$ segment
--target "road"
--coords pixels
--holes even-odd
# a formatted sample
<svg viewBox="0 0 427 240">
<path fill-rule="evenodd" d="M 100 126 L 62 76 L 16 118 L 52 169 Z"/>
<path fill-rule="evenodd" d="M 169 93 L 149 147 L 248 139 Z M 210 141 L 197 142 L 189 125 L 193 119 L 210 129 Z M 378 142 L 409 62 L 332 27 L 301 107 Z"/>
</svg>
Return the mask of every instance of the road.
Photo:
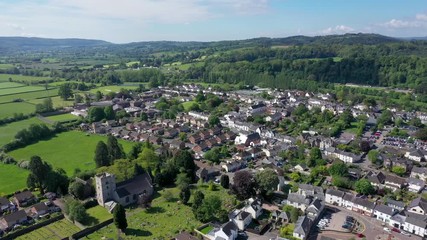
<svg viewBox="0 0 427 240">
<path fill-rule="evenodd" d="M 382 222 L 374 218 L 357 213 L 342 207 L 327 205 L 330 209 L 331 208 L 337 209 L 344 212 L 348 215 L 352 216 L 362 224 L 365 226 L 363 233 L 366 237 L 367 240 L 373 240 L 382 239 L 386 240 L 389 234 L 383 230 Z M 339 239 L 348 239 L 356 236 L 353 234 L 342 233 L 328 232 L 321 233 L 315 238 L 309 238 L 312 239 L 320 239 L 321 236 L 325 236 L 334 238 Z M 390 233 L 394 238 L 392 239 L 398 240 L 396 239 L 403 240 L 422 240 L 422 238 L 418 236 L 411 234 L 411 238 L 395 232 Z M 387 226 L 385 227 L 392 228 Z"/>
</svg>

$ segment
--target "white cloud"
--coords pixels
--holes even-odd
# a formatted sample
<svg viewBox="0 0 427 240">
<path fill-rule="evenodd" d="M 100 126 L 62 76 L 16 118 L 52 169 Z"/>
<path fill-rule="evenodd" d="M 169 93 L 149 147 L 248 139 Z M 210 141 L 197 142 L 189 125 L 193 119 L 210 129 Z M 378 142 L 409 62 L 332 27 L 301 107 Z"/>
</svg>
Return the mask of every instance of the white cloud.
<svg viewBox="0 0 427 240">
<path fill-rule="evenodd" d="M 338 25 L 334 27 L 330 27 L 321 31 L 321 32 L 319 33 L 328 35 L 331 34 L 340 34 L 353 32 L 356 30 L 351 27 L 343 25 Z"/>
<path fill-rule="evenodd" d="M 427 14 L 417 14 L 416 17 L 417 20 L 423 21 L 427 21 Z"/>
<path fill-rule="evenodd" d="M 415 28 L 420 28 L 427 27 L 427 14 L 416 14 L 416 16 L 405 20 L 397 19 L 392 19 L 389 21 L 378 25 L 388 28 L 396 29 Z"/>
</svg>

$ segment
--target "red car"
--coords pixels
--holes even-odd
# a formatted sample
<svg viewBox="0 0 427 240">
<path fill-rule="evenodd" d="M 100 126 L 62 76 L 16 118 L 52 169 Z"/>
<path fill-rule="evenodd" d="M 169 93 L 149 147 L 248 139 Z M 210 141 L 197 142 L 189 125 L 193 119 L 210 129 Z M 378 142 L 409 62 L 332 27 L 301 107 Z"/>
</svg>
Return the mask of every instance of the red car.
<svg viewBox="0 0 427 240">
<path fill-rule="evenodd" d="M 357 236 L 360 238 L 366 237 L 361 233 L 358 233 Z"/>
<path fill-rule="evenodd" d="M 402 232 L 400 230 L 396 228 L 392 228 L 392 231 L 399 233 Z"/>
</svg>

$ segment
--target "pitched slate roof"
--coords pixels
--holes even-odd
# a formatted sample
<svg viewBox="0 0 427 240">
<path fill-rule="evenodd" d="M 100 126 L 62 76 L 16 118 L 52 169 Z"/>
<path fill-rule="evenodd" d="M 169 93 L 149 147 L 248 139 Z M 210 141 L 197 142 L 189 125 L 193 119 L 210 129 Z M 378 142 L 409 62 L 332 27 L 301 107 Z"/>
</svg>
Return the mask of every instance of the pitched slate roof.
<svg viewBox="0 0 427 240">
<path fill-rule="evenodd" d="M 357 197 L 353 199 L 353 203 L 354 203 L 369 209 L 374 209 L 375 205 L 375 203 L 374 202 L 370 202 L 369 200 L 361 198 L 357 198 Z"/>
<path fill-rule="evenodd" d="M 288 196 L 288 202 L 295 202 L 301 204 L 309 205 L 312 201 L 312 199 L 307 197 L 304 195 L 296 193 L 290 193 Z"/>
<path fill-rule="evenodd" d="M 295 224 L 294 233 L 297 233 L 301 235 L 307 236 L 310 230 L 311 225 L 311 221 L 308 217 L 304 216 L 300 216 Z"/>
<path fill-rule="evenodd" d="M 390 216 L 394 215 L 396 212 L 396 210 L 386 205 L 381 204 L 376 206 L 375 207 L 375 211 L 376 211 L 386 214 Z"/>
<path fill-rule="evenodd" d="M 392 207 L 396 207 L 400 209 L 403 209 L 405 207 L 405 203 L 401 201 L 398 201 L 388 198 L 387 201 L 386 200 L 388 206 Z"/>
<path fill-rule="evenodd" d="M 423 208 L 424 212 L 427 212 L 427 200 L 424 199 L 420 197 L 419 197 L 415 199 L 409 204 L 409 208 L 417 207 L 418 205 L 422 210 Z"/>
<path fill-rule="evenodd" d="M 221 227 L 223 231 L 227 236 L 231 236 L 232 235 L 232 231 L 236 231 L 236 232 L 238 231 L 238 227 L 236 225 L 233 221 L 230 221 L 226 223 Z"/>
<path fill-rule="evenodd" d="M 343 197 L 345 194 L 345 193 L 339 190 L 331 189 L 327 189 L 326 192 L 326 194 L 339 197 Z"/>
<path fill-rule="evenodd" d="M 11 202 L 7 199 L 3 197 L 0 197 L 0 206 L 9 205 L 10 203 Z"/>
</svg>

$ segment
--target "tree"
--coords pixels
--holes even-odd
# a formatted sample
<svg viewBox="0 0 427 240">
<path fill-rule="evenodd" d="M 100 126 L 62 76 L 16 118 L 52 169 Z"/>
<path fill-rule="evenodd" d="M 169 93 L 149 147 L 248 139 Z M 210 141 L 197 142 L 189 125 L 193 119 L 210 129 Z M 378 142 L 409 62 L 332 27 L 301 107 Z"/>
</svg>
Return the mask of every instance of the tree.
<svg viewBox="0 0 427 240">
<path fill-rule="evenodd" d="M 368 159 L 373 163 L 371 164 L 378 164 L 379 158 L 379 152 L 376 150 L 370 150 L 367 155 Z"/>
<path fill-rule="evenodd" d="M 94 159 L 97 168 L 104 166 L 109 166 L 111 163 L 108 148 L 106 144 L 102 141 L 99 141 L 96 147 Z"/>
<path fill-rule="evenodd" d="M 206 98 L 202 91 L 200 90 L 196 96 L 195 98 L 196 102 L 200 102 L 198 103 L 205 101 L 206 99 Z"/>
<path fill-rule="evenodd" d="M 213 220 L 218 217 L 218 213 L 220 213 L 222 204 L 221 199 L 218 197 L 220 196 L 212 195 L 205 198 L 200 206 L 195 210 L 195 214 L 196 218 L 202 222 L 208 222 Z"/>
<path fill-rule="evenodd" d="M 187 186 L 183 188 L 180 191 L 180 195 L 179 195 L 181 200 L 183 204 L 187 204 L 190 198 L 191 194 L 191 192 L 189 186 Z"/>
<path fill-rule="evenodd" d="M 95 93 L 95 97 L 96 101 L 100 101 L 103 97 L 103 96 L 102 92 L 98 91 Z"/>
<path fill-rule="evenodd" d="M 208 120 L 209 125 L 212 127 L 213 127 L 219 124 L 220 122 L 219 117 L 216 115 L 211 115 Z"/>
<path fill-rule="evenodd" d="M 141 112 L 140 116 L 140 120 L 143 121 L 148 121 L 148 117 L 147 113 L 143 112 Z"/>
<path fill-rule="evenodd" d="M 117 160 L 115 159 L 120 159 L 125 157 L 125 155 L 121 144 L 119 144 L 117 140 L 114 136 L 110 135 L 108 135 L 107 144 L 108 153 L 111 160 L 112 161 Z"/>
<path fill-rule="evenodd" d="M 104 113 L 105 117 L 107 120 L 111 120 L 115 119 L 115 113 L 112 106 L 106 106 L 104 109 Z"/>
<path fill-rule="evenodd" d="M 30 174 L 27 180 L 27 184 L 30 183 L 30 187 L 34 186 L 39 188 L 41 193 L 43 194 L 44 193 L 43 186 L 47 178 L 48 174 L 51 170 L 51 168 L 47 163 L 43 162 L 41 158 L 38 156 L 32 156 L 30 160 L 28 170 L 29 168 Z"/>
<path fill-rule="evenodd" d="M 239 199 L 246 199 L 250 197 L 254 194 L 254 179 L 252 175 L 249 171 L 239 171 L 235 173 L 233 180 L 234 184 L 232 186 L 232 191 L 236 194 Z"/>
<path fill-rule="evenodd" d="M 78 181 L 75 181 L 69 185 L 68 192 L 76 198 L 82 200 L 85 198 L 84 193 L 85 189 L 84 184 Z"/>
<path fill-rule="evenodd" d="M 268 195 L 272 193 L 277 187 L 278 183 L 279 185 L 279 180 L 276 172 L 272 169 L 269 168 L 264 170 L 257 173 L 255 177 L 255 180 L 258 187 L 264 195 Z"/>
<path fill-rule="evenodd" d="M 90 107 L 88 111 L 88 113 L 87 117 L 90 122 L 96 122 L 100 121 L 105 118 L 105 116 L 104 109 L 100 107 Z"/>
<path fill-rule="evenodd" d="M 186 173 L 180 173 L 179 175 L 178 173 L 175 183 L 179 189 L 183 189 L 188 188 L 190 183 L 191 183 L 191 180 Z"/>
<path fill-rule="evenodd" d="M 330 166 L 328 170 L 330 175 L 333 176 L 346 176 L 348 173 L 348 169 L 347 165 L 343 162 L 339 161 L 336 161 Z"/>
<path fill-rule="evenodd" d="M 360 141 L 359 146 L 361 151 L 366 153 L 367 152 L 371 149 L 370 143 L 368 141 L 362 140 L 364 141 Z"/>
<path fill-rule="evenodd" d="M 73 97 L 73 91 L 72 93 L 71 85 L 67 83 L 65 84 L 60 85 L 58 92 L 58 95 L 64 100 L 68 100 L 72 95 Z"/>
<path fill-rule="evenodd" d="M 289 212 L 290 220 L 293 224 L 294 223 L 296 222 L 301 214 L 300 210 L 299 209 L 294 207 L 290 205 L 285 205 L 283 209 L 283 211 L 287 212 L 288 214 Z"/>
<path fill-rule="evenodd" d="M 427 127 L 423 127 L 425 128 L 422 128 L 416 131 L 415 136 L 417 138 L 421 140 L 426 141 L 427 139 Z"/>
<path fill-rule="evenodd" d="M 203 192 L 199 191 L 195 191 L 193 195 L 194 195 L 193 198 L 193 203 L 192 205 L 193 209 L 197 209 L 203 202 L 204 198 L 204 196 Z"/>
<path fill-rule="evenodd" d="M 153 171 L 158 168 L 157 167 L 159 164 L 160 160 L 159 158 L 154 151 L 154 150 L 149 147 L 143 147 L 142 151 L 139 155 L 137 159 L 138 164 L 139 164 L 145 169 L 151 171 Z"/>
<path fill-rule="evenodd" d="M 87 219 L 88 217 L 86 210 L 82 204 L 78 201 L 77 201 L 74 200 L 66 204 L 66 213 L 68 213 L 69 219 L 74 222 L 74 221 L 81 222 Z"/>
<path fill-rule="evenodd" d="M 126 217 L 126 213 L 124 208 L 121 204 L 117 204 L 113 211 L 113 219 L 115 226 L 123 232 L 127 229 L 128 225 Z"/>
<path fill-rule="evenodd" d="M 355 188 L 356 192 L 361 193 L 359 194 L 369 195 L 374 193 L 375 191 L 375 189 L 367 179 L 360 179 L 362 180 L 358 180 L 355 184 Z"/>
<path fill-rule="evenodd" d="M 392 168 L 392 172 L 400 176 L 402 176 L 406 173 L 406 169 L 404 167 L 400 166 L 393 166 Z"/>
<path fill-rule="evenodd" d="M 228 189 L 229 187 L 229 176 L 225 174 L 223 174 L 222 176 L 221 174 L 220 180 L 220 184 L 223 188 Z"/>
</svg>

